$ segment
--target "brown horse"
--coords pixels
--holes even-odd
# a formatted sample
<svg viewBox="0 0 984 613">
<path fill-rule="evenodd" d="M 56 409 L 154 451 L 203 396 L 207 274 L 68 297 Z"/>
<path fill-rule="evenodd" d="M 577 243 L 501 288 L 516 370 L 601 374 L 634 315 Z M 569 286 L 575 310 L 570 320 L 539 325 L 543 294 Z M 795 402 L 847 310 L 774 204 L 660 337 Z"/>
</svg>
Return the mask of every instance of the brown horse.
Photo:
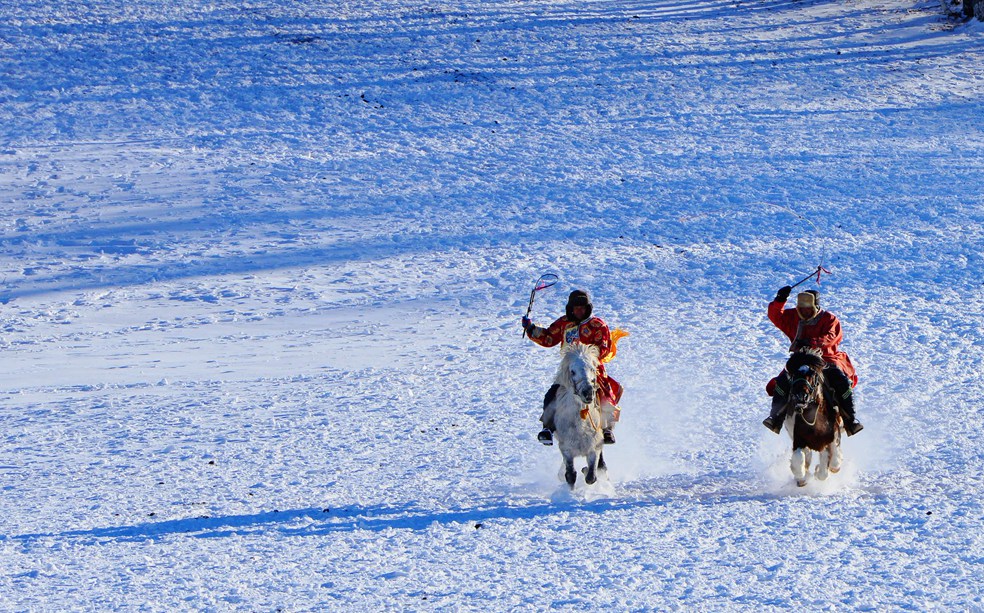
<svg viewBox="0 0 984 613">
<path fill-rule="evenodd" d="M 841 467 L 842 455 L 840 444 L 841 419 L 829 397 L 824 377 L 825 363 L 819 351 L 811 349 L 802 349 L 790 356 L 785 367 L 789 380 L 789 392 L 786 408 L 786 427 L 791 433 L 793 450 L 790 467 L 798 486 L 805 486 L 813 452 L 819 452 L 820 456 L 815 471 L 816 479 L 825 480 L 829 473 L 838 473 Z"/>
</svg>

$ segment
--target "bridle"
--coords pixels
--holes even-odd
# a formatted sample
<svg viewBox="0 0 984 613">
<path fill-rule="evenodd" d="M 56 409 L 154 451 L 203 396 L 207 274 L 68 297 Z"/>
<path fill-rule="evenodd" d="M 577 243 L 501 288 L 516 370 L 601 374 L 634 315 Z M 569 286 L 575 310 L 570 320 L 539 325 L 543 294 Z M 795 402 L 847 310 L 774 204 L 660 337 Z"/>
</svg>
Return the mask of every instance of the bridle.
<svg viewBox="0 0 984 613">
<path fill-rule="evenodd" d="M 790 400 L 792 400 L 792 390 L 796 387 L 797 383 L 802 383 L 806 389 L 806 402 L 796 404 L 793 409 L 794 413 L 800 417 L 806 425 L 813 427 L 818 419 L 823 398 L 822 388 L 823 382 L 822 372 L 809 368 L 809 374 L 799 374 L 794 376 L 790 373 L 791 376 L 789 385 L 790 393 Z M 810 404 L 811 401 L 817 405 L 818 409 L 812 422 L 808 421 L 804 414 L 803 409 Z"/>
<path fill-rule="evenodd" d="M 591 412 L 591 407 L 599 404 L 597 397 L 592 403 L 593 404 L 584 405 L 579 414 L 582 420 L 587 420 L 594 431 L 599 431 L 602 429 L 600 423 L 597 424 Z"/>
<path fill-rule="evenodd" d="M 602 429 L 600 423 L 597 423 L 591 412 L 591 408 L 596 406 L 600 408 L 600 389 L 596 379 L 584 382 L 589 384 L 592 390 L 592 402 L 583 404 L 578 416 L 583 420 L 587 420 L 593 429 L 599 431 Z M 572 372 L 569 378 L 571 386 L 571 391 L 580 401 L 580 397 L 576 390 L 578 386 Z"/>
</svg>

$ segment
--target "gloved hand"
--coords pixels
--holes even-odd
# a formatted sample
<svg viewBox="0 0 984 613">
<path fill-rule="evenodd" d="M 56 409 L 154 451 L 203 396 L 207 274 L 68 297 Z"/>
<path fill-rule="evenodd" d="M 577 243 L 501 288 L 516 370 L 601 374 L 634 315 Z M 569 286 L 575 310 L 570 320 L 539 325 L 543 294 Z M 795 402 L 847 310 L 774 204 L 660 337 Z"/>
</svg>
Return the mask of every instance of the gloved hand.
<svg viewBox="0 0 984 613">
<path fill-rule="evenodd" d="M 788 286 L 784 286 L 778 290 L 774 301 L 777 301 L 785 303 L 787 300 L 792 290 L 792 287 L 787 285 Z"/>
<path fill-rule="evenodd" d="M 533 324 L 531 319 L 527 316 L 522 317 L 522 324 L 524 331 L 528 332 L 530 328 Z"/>
</svg>

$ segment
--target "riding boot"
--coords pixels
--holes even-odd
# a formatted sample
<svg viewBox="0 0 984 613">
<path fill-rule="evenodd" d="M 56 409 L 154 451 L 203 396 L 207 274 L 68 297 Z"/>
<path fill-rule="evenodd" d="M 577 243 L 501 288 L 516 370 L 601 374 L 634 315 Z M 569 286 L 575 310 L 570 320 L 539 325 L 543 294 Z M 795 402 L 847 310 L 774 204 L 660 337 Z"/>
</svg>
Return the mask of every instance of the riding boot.
<svg viewBox="0 0 984 613">
<path fill-rule="evenodd" d="M 838 408 L 841 414 L 842 419 L 844 423 L 844 428 L 848 436 L 852 436 L 861 431 L 865 427 L 856 418 L 854 404 L 853 394 L 849 392 L 847 396 L 843 397 L 838 400 Z"/>
<path fill-rule="evenodd" d="M 864 426 L 856 419 L 853 393 L 850 380 L 837 367 L 828 367 L 825 371 L 825 377 L 832 387 L 835 396 L 834 400 L 841 415 L 845 430 L 850 437 L 862 430 Z"/>
<path fill-rule="evenodd" d="M 558 384 L 553 384 L 548 390 L 544 397 L 543 404 L 543 409 L 540 420 L 544 427 L 537 435 L 537 440 L 547 446 L 553 445 L 552 431 L 555 430 L 553 402 L 560 387 Z"/>
<path fill-rule="evenodd" d="M 780 395 L 778 388 L 772 399 L 772 403 L 769 416 L 762 422 L 765 427 L 777 434 L 781 432 L 784 421 L 784 412 L 786 401 L 785 395 Z"/>
<path fill-rule="evenodd" d="M 612 428 L 604 428 L 602 434 L 603 432 L 603 441 L 605 445 L 615 444 L 615 439 Z"/>
</svg>

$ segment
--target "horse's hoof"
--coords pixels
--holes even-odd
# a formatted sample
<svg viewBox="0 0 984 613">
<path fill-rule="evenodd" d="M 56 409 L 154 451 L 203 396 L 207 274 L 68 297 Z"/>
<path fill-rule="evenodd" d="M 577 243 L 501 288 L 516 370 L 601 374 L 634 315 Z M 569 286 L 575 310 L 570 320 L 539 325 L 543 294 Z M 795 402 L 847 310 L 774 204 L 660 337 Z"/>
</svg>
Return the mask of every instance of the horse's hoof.
<svg viewBox="0 0 984 613">
<path fill-rule="evenodd" d="M 839 467 L 833 468 L 835 467 L 828 467 L 829 472 L 833 474 L 836 474 L 840 472 L 841 468 Z"/>
<path fill-rule="evenodd" d="M 796 479 L 796 483 L 798 487 L 802 487 L 806 486 L 807 482 L 805 479 L 801 480 L 798 479 L 797 481 Z"/>
</svg>

